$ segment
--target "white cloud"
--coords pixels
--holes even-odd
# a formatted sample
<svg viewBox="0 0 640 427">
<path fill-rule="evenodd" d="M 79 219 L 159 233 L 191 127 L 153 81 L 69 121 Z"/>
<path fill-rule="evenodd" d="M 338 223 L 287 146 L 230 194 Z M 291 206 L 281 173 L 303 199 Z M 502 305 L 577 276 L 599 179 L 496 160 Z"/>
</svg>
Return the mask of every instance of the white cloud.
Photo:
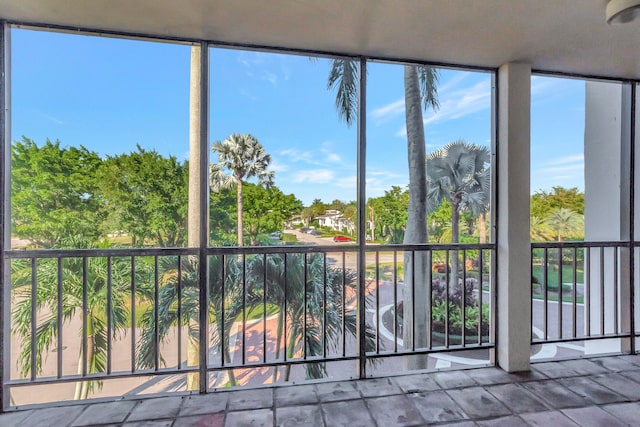
<svg viewBox="0 0 640 427">
<path fill-rule="evenodd" d="M 347 176 L 349 177 L 344 177 L 335 179 L 334 182 L 335 186 L 342 188 L 349 189 L 353 189 L 355 190 L 357 186 L 357 177 L 355 176 Z"/>
<path fill-rule="evenodd" d="M 335 174 L 332 170 L 326 169 L 315 169 L 311 170 L 301 170 L 294 173 L 292 178 L 292 182 L 297 183 L 324 184 L 326 184 L 334 181 Z"/>
<path fill-rule="evenodd" d="M 269 169 L 274 171 L 275 172 L 283 172 L 289 170 L 289 169 L 288 165 L 282 164 L 278 161 L 276 160 L 272 160 L 271 165 L 270 163 Z"/>
<path fill-rule="evenodd" d="M 299 150 L 295 148 L 285 149 L 280 151 L 279 154 L 288 158 L 292 162 L 298 162 L 302 161 L 312 163 L 313 159 L 312 152 Z"/>
<path fill-rule="evenodd" d="M 321 152 L 326 155 L 325 156 L 326 160 L 331 163 L 338 163 L 342 160 L 340 155 L 339 155 L 332 150 L 332 145 L 333 145 L 330 141 L 326 141 L 321 144 Z"/>
<path fill-rule="evenodd" d="M 578 162 L 583 164 L 584 162 L 584 154 L 574 154 L 576 155 L 571 155 L 555 159 L 548 161 L 545 165 L 549 166 L 556 165 L 562 165 L 570 163 L 574 163 Z"/>
<path fill-rule="evenodd" d="M 404 113 L 405 109 L 405 102 L 404 98 L 383 106 L 372 110 L 370 114 L 371 117 L 374 121 L 376 126 L 388 121 Z"/>
<path fill-rule="evenodd" d="M 489 80 L 485 79 L 470 87 L 462 88 L 451 92 L 443 91 L 440 97 L 440 108 L 436 111 L 429 110 L 424 120 L 425 124 L 438 122 L 443 120 L 458 119 L 477 112 L 491 108 L 491 84 Z"/>
</svg>

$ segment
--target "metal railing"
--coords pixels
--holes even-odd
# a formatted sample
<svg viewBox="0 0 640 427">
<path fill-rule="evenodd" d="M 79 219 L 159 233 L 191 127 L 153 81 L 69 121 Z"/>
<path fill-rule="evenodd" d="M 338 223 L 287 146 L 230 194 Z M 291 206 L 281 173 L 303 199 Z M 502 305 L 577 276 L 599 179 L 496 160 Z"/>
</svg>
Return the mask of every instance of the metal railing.
<svg viewBox="0 0 640 427">
<path fill-rule="evenodd" d="M 620 339 L 627 343 L 610 352 L 620 351 L 627 346 L 633 352 L 635 343 L 630 338 L 635 335 L 633 290 L 634 284 L 634 245 L 627 242 L 548 242 L 531 244 L 532 264 L 532 344 L 542 344 L 584 342 L 597 340 Z M 570 350 L 581 350 L 575 346 L 569 346 Z"/>
<path fill-rule="evenodd" d="M 5 251 L 5 262 L 11 280 L 11 323 L 4 333 L 13 335 L 13 348 L 3 349 L 13 368 L 2 385 L 6 392 L 28 386 L 76 382 L 75 398 L 87 398 L 88 392 L 109 379 L 175 375 L 183 379 L 182 390 L 214 389 L 231 385 L 259 385 L 267 382 L 331 376 L 362 377 L 371 375 L 362 369 L 393 357 L 424 356 L 433 353 L 492 348 L 494 344 L 493 322 L 495 245 L 491 244 L 465 244 L 461 245 L 366 245 L 363 253 L 356 245 L 207 248 L 207 277 L 201 277 L 199 249 L 92 249 Z M 365 256 L 365 271 L 357 271 L 360 257 Z M 203 325 L 199 320 L 203 314 L 208 321 Z M 200 287 L 206 287 L 204 302 Z M 208 338 L 201 346 L 201 336 Z"/>
</svg>

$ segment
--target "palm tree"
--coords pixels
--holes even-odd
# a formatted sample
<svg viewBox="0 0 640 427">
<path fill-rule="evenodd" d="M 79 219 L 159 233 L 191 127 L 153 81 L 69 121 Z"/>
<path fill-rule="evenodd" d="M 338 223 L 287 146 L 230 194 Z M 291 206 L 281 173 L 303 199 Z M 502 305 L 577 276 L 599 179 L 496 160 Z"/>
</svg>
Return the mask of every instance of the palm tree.
<svg viewBox="0 0 640 427">
<path fill-rule="evenodd" d="M 426 201 L 427 193 L 425 141 L 422 108 L 438 109 L 437 84 L 439 77 L 437 69 L 426 66 L 404 65 L 405 107 L 409 177 L 409 201 L 407 225 L 403 240 L 403 244 L 428 243 L 426 218 L 427 206 Z M 426 306 L 412 304 L 411 298 L 415 295 L 416 301 L 430 303 L 430 298 L 425 281 L 429 265 L 426 251 L 418 251 L 412 257 L 410 252 L 405 253 L 405 267 L 404 282 L 406 291 L 404 297 L 404 321 L 403 336 L 404 342 L 414 342 L 417 347 L 428 347 L 428 334 L 421 333 L 414 337 L 413 330 L 422 331 L 426 330 L 428 323 Z M 336 88 L 336 106 L 340 118 L 344 119 L 347 125 L 351 125 L 357 117 L 358 103 L 358 62 L 347 59 L 336 59 L 332 61 L 328 82 L 328 89 Z M 407 358 L 409 362 L 408 368 L 413 369 L 426 368 L 426 358 Z M 411 309 L 415 305 L 421 312 L 412 313 Z M 409 283 L 415 292 L 409 292 Z M 415 319 L 415 328 L 412 326 Z"/>
<path fill-rule="evenodd" d="M 293 253 L 285 257 L 278 255 L 268 256 L 265 263 L 262 257 L 258 257 L 251 263 L 248 285 L 254 288 L 253 294 L 265 293 L 269 302 L 279 307 L 276 334 L 275 359 L 279 360 L 283 338 L 287 337 L 283 347 L 288 361 L 301 352 L 308 357 L 325 356 L 324 351 L 338 350 L 344 334 L 356 337 L 358 332 L 356 311 L 348 307 L 349 300 L 357 295 L 357 284 L 355 272 L 335 268 L 326 265 L 322 254 L 312 254 L 305 256 L 299 253 Z M 305 364 L 307 378 L 315 379 L 326 377 L 326 364 L 322 362 Z M 368 350 L 375 349 L 375 331 L 368 326 L 365 332 L 365 345 Z M 285 382 L 290 379 L 291 364 L 286 366 L 284 376 Z M 273 382 L 277 381 L 278 368 L 274 367 Z M 266 290 L 263 283 L 262 277 L 266 277 Z M 341 327 L 344 321 L 344 333 Z"/>
<path fill-rule="evenodd" d="M 249 134 L 240 134 L 234 133 L 223 141 L 214 143 L 212 150 L 218 154 L 219 164 L 211 164 L 210 179 L 213 192 L 231 188 L 235 185 L 237 189 L 237 228 L 238 246 L 243 246 L 242 195 L 242 180 L 257 176 L 260 185 L 269 187 L 273 184 L 274 172 L 267 170 L 271 160 L 270 155 L 265 152 L 263 147 L 256 138 Z M 230 170 L 230 175 L 225 175 L 225 169 Z"/>
<path fill-rule="evenodd" d="M 551 231 L 556 237 L 558 242 L 562 242 L 565 237 L 578 235 L 583 233 L 584 221 L 584 217 L 571 209 L 563 208 L 558 208 L 549 213 L 545 221 L 545 222 Z"/>
<path fill-rule="evenodd" d="M 488 165 L 490 161 L 490 152 L 488 148 L 471 144 L 458 140 L 432 153 L 427 160 L 427 171 L 429 186 L 428 200 L 430 210 L 435 210 L 445 200 L 449 203 L 452 209 L 451 228 L 451 243 L 459 243 L 459 227 L 460 213 L 466 210 L 471 211 L 476 216 L 486 211 L 489 200 L 488 196 L 490 191 L 490 171 Z M 453 290 L 458 284 L 458 252 L 453 250 L 451 262 L 451 281 Z"/>
<path fill-rule="evenodd" d="M 532 241 L 547 241 L 552 239 L 552 232 L 549 227 L 545 220 L 537 216 L 530 216 L 530 237 Z"/>
<path fill-rule="evenodd" d="M 78 371 L 80 376 L 85 370 L 87 374 L 106 372 L 108 341 L 116 339 L 129 326 L 128 319 L 131 307 L 130 295 L 131 289 L 131 264 L 122 258 L 116 257 L 112 258 L 110 266 L 106 257 L 88 257 L 86 261 L 87 307 L 83 322 L 86 327 L 86 358 L 82 353 L 82 345 L 79 356 Z M 35 340 L 36 344 L 35 369 L 38 374 L 42 372 L 43 356 L 57 345 L 58 327 L 58 265 L 55 258 L 40 260 L 36 268 L 37 280 L 35 300 L 39 317 Z M 14 263 L 12 270 L 12 285 L 16 298 L 13 314 L 13 333 L 21 337 L 21 350 L 18 360 L 22 375 L 27 375 L 31 368 L 31 286 L 31 262 Z M 68 323 L 77 316 L 82 316 L 83 304 L 83 283 L 84 259 L 79 257 L 66 258 L 62 267 L 62 323 Z M 110 247 L 107 240 L 95 244 L 81 237 L 72 237 L 61 240 L 61 247 L 79 249 L 93 248 L 104 249 Z M 87 399 L 88 393 L 102 386 L 101 381 L 77 381 L 74 400 Z M 139 265 L 136 274 L 143 278 L 145 270 L 144 265 Z M 108 325 L 108 312 L 110 311 L 111 325 Z M 144 283 L 140 278 L 136 278 L 137 283 Z M 107 335 L 110 327 L 111 336 Z M 109 276 L 111 281 L 109 292 Z M 107 298 L 111 293 L 111 301 Z"/>
<path fill-rule="evenodd" d="M 166 340 L 171 328 L 178 325 L 179 315 L 181 325 L 187 326 L 187 366 L 199 366 L 199 278 L 198 256 L 183 257 L 179 266 L 177 257 L 161 258 L 159 282 L 160 286 L 158 300 L 143 316 L 142 320 L 144 325 L 137 351 L 138 357 L 137 364 L 142 368 L 154 368 L 158 357 L 160 364 L 165 365 L 165 360 L 156 344 Z M 221 256 L 210 256 L 209 267 L 210 276 L 209 285 L 210 299 L 208 309 L 208 318 L 214 322 L 210 337 L 212 346 L 218 349 L 226 364 L 231 363 L 230 346 L 230 337 L 232 327 L 242 313 L 243 301 L 242 265 L 237 258 L 230 256 L 224 257 L 224 269 Z M 187 390 L 197 389 L 198 375 L 187 376 Z M 248 293 L 244 297 L 246 309 L 250 309 L 258 299 L 252 294 Z M 227 371 L 230 385 L 235 386 L 236 380 L 232 369 Z M 154 319 L 155 310 L 158 310 L 158 342 L 155 338 L 156 330 Z"/>
</svg>

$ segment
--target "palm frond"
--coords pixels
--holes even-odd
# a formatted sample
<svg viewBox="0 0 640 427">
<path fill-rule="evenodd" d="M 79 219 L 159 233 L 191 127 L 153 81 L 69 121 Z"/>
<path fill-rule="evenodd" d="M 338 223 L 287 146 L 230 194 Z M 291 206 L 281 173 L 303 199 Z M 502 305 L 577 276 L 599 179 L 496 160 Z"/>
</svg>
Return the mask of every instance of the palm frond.
<svg viewBox="0 0 640 427">
<path fill-rule="evenodd" d="M 336 96 L 335 103 L 339 117 L 345 121 L 348 126 L 352 125 L 357 118 L 358 107 L 359 81 L 358 77 L 359 69 L 357 61 L 349 59 L 335 59 L 331 61 L 331 68 L 328 79 L 327 89 L 331 90 L 336 89 Z"/>
</svg>

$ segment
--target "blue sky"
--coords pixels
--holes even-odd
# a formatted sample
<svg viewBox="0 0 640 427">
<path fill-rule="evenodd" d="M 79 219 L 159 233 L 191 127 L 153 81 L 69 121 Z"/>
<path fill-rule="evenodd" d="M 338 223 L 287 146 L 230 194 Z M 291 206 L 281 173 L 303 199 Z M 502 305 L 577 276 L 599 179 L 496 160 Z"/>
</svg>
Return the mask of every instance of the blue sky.
<svg viewBox="0 0 640 427">
<path fill-rule="evenodd" d="M 14 29 L 12 33 L 12 141 L 26 136 L 41 144 L 47 139 L 59 139 L 64 146 L 82 145 L 105 156 L 134 151 L 136 144 L 184 159 L 188 157 L 189 46 L 183 45 L 92 37 Z M 334 199 L 356 200 L 356 129 L 339 120 L 334 103 L 335 93 L 326 89 L 330 63 L 328 59 L 241 50 L 211 49 L 210 142 L 224 139 L 233 132 L 253 134 L 272 156 L 272 167 L 276 172 L 276 183 L 285 193 L 293 193 L 307 205 L 316 197 L 328 202 Z M 534 76 L 532 83 L 532 192 L 555 185 L 583 187 L 584 81 Z M 369 63 L 367 101 L 367 196 L 379 196 L 392 185 L 404 186 L 407 182 L 406 132 L 404 124 L 403 70 L 401 64 Z M 491 75 L 487 73 L 441 69 L 439 86 L 440 110 L 424 112 L 427 153 L 459 138 L 480 145 L 491 145 Z"/>
</svg>

